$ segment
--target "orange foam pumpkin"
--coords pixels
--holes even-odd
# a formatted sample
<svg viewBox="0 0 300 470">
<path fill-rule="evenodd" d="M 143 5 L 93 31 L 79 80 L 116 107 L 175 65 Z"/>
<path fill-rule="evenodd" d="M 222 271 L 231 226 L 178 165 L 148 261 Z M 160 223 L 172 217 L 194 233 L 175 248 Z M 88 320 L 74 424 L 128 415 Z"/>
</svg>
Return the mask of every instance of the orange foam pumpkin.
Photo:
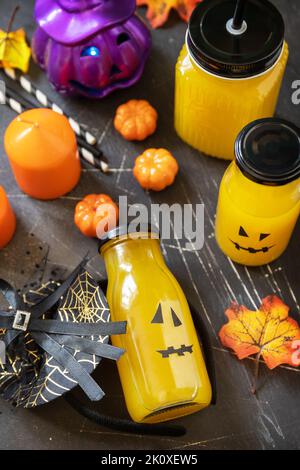
<svg viewBox="0 0 300 470">
<path fill-rule="evenodd" d="M 111 229 L 115 227 L 117 223 L 119 213 L 117 205 L 114 202 L 107 194 L 89 194 L 76 205 L 74 220 L 76 225 L 85 236 L 92 237 L 96 237 L 100 238 L 106 232 L 108 227 Z"/>
<path fill-rule="evenodd" d="M 136 158 L 133 174 L 140 184 L 145 189 L 150 189 L 156 191 L 161 191 L 173 183 L 179 169 L 177 161 L 168 150 L 161 148 L 160 149 L 150 148 Z"/>
<path fill-rule="evenodd" d="M 134 140 L 141 141 L 145 139 L 150 135 L 154 133 L 156 129 L 158 115 L 155 109 L 151 106 L 149 102 L 145 100 L 131 100 L 126 103 L 121 105 L 117 109 L 114 121 L 115 128 L 126 140 L 130 141 Z"/>
</svg>

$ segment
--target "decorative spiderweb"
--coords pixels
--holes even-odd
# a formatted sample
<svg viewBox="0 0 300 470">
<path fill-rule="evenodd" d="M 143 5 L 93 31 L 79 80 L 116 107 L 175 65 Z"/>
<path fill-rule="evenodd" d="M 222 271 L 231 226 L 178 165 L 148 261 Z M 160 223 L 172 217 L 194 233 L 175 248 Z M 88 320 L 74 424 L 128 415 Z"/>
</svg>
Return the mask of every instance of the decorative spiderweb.
<svg viewBox="0 0 300 470">
<path fill-rule="evenodd" d="M 6 355 L 6 364 L 4 365 L 0 362 L 0 395 L 5 399 L 20 407 L 31 408 L 47 403 L 62 395 L 75 387 L 77 383 L 70 375 L 67 369 L 63 368 L 52 356 L 39 347 L 28 332 L 23 336 L 23 340 L 9 346 Z M 76 279 L 58 305 L 45 314 L 42 318 L 61 320 L 63 322 L 74 322 L 105 323 L 109 321 L 110 315 L 106 299 L 101 289 L 88 272 L 83 271 Z M 25 304 L 33 306 L 56 290 L 59 284 L 52 281 L 42 285 L 39 289 L 28 291 L 23 297 Z M 90 375 L 101 361 L 99 356 L 65 347 Z M 88 336 L 84 338 L 103 343 L 108 343 L 109 336 Z M 4 334 L 4 330 L 0 330 L 0 338 Z"/>
<path fill-rule="evenodd" d="M 104 322 L 108 321 L 107 314 L 109 311 L 107 302 L 102 292 L 99 288 L 95 289 L 95 284 L 91 276 L 86 271 L 77 280 L 69 290 L 63 303 L 59 309 L 59 314 L 62 321 L 66 321 L 90 323 L 97 323 L 101 321 Z"/>
</svg>

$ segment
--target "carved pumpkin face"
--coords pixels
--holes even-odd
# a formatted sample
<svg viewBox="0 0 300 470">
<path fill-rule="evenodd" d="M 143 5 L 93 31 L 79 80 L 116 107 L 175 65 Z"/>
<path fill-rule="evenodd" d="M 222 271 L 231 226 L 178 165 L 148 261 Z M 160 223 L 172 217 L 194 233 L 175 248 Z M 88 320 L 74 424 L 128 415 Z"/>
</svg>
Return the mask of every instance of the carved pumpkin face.
<svg viewBox="0 0 300 470">
<path fill-rule="evenodd" d="M 50 37 L 42 28 L 38 28 L 33 38 L 32 47 L 34 58 L 46 72 L 49 80 L 59 92 L 71 95 L 81 95 L 92 98 L 102 98 L 117 89 L 131 86 L 141 77 L 150 47 L 150 36 L 146 27 L 135 15 L 123 23 L 101 30 L 95 35 L 75 45 L 67 45 L 59 42 Z"/>
<path fill-rule="evenodd" d="M 267 253 L 275 246 L 270 240 L 271 234 L 267 233 L 260 233 L 256 239 L 252 238 L 246 231 L 244 227 L 240 226 L 237 239 L 235 240 L 230 240 L 238 251 L 242 250 L 250 254 L 254 255 L 258 253 Z"/>
</svg>

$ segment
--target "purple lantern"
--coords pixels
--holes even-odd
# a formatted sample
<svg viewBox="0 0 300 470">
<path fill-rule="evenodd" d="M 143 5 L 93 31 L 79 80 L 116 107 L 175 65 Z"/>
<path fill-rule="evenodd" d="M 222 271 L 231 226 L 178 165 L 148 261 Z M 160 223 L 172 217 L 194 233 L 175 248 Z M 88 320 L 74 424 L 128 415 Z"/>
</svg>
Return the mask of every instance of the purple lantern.
<svg viewBox="0 0 300 470">
<path fill-rule="evenodd" d="M 146 60 L 149 54 L 151 39 L 149 31 L 143 22 L 134 14 L 136 5 L 135 0 L 36 0 L 35 13 L 38 26 L 32 41 L 32 50 L 35 59 L 46 72 L 50 82 L 59 92 L 71 95 L 81 95 L 92 98 L 102 98 L 117 89 L 129 87 L 138 81 L 142 74 Z"/>
</svg>

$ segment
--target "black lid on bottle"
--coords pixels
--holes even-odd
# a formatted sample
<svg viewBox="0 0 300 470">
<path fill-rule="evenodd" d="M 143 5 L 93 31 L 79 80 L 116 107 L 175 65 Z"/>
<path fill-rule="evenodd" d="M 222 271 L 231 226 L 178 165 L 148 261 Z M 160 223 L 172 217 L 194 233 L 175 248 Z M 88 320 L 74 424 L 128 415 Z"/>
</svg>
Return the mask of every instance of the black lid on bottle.
<svg viewBox="0 0 300 470">
<path fill-rule="evenodd" d="M 159 238 L 159 229 L 151 224 L 146 223 L 138 226 L 138 229 L 130 224 L 128 225 L 120 225 L 106 233 L 105 237 L 99 240 L 99 250 L 109 241 L 116 238 L 126 235 L 133 235 L 141 233 L 144 234 L 149 234 L 149 237 L 144 238 Z"/>
<path fill-rule="evenodd" d="M 293 124 L 282 119 L 274 118 L 265 118 L 253 122 L 247 125 L 240 133 L 235 143 L 235 149 L 236 163 L 245 176 L 257 183 L 265 185 L 282 185 L 290 183 L 300 177 L 300 129 Z"/>
<path fill-rule="evenodd" d="M 239 33 L 231 27 L 232 20 L 238 0 L 203 0 L 194 10 L 190 19 L 187 36 L 187 45 L 190 53 L 197 64 L 213 74 L 228 78 L 245 78 L 260 74 L 272 67 L 280 57 L 284 41 L 284 24 L 282 16 L 275 6 L 267 0 L 246 0 L 243 15 L 244 21 Z"/>
</svg>

